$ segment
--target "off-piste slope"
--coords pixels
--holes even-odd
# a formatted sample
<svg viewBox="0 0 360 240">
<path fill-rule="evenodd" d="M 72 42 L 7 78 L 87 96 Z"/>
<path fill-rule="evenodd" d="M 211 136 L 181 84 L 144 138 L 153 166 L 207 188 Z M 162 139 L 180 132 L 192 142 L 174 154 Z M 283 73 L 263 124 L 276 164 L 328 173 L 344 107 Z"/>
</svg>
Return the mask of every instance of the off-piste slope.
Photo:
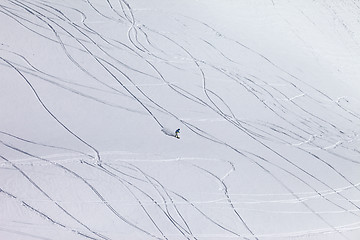
<svg viewBox="0 0 360 240">
<path fill-rule="evenodd" d="M 5 0 L 0 3 L 0 67 L 1 71 L 0 108 L 0 239 L 282 239 L 358 239 L 360 235 L 360 105 L 358 80 L 360 75 L 360 3 L 356 1 L 228 1 L 106 0 L 63 1 L 47 0 Z M 180 139 L 171 136 L 180 127 Z"/>
</svg>

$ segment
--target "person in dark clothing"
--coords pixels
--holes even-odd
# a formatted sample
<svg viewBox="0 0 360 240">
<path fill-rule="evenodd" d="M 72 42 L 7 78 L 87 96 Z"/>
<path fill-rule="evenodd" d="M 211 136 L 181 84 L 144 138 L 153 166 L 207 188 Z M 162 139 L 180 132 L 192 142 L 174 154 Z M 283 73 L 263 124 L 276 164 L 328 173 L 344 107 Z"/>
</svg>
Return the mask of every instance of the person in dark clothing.
<svg viewBox="0 0 360 240">
<path fill-rule="evenodd" d="M 180 133 L 180 129 L 177 129 L 175 132 L 175 137 L 179 139 L 180 138 L 178 134 Z"/>
</svg>

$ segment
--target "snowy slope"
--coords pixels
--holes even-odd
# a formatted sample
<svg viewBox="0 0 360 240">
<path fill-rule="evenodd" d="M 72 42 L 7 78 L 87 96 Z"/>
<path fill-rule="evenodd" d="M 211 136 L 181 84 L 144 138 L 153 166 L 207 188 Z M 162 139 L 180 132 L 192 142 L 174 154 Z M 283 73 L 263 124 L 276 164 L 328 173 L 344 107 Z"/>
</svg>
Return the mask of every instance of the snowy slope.
<svg viewBox="0 0 360 240">
<path fill-rule="evenodd" d="M 1 76 L 0 101 L 0 240 L 17 239 L 286 239 L 360 239 L 360 5 L 359 1 L 341 0 L 336 1 L 228 0 L 167 1 L 163 0 L 2 0 L 0 4 L 0 62 Z M 181 128 L 179 140 L 171 136 L 177 128 Z"/>
</svg>

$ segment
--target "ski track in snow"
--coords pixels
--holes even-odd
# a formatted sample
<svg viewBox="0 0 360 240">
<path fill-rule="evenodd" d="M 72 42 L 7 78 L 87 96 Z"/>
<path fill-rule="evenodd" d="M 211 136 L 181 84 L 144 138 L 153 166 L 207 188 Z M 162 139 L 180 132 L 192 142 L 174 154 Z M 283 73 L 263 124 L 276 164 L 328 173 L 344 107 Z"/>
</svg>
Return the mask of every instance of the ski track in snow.
<svg viewBox="0 0 360 240">
<path fill-rule="evenodd" d="M 354 239 L 350 233 L 360 233 L 360 178 L 353 175 L 349 170 L 358 171 L 360 166 L 359 131 L 360 114 L 358 100 L 345 96 L 336 98 L 285 68 L 260 51 L 220 31 L 207 22 L 179 14 L 172 16 L 179 29 L 185 28 L 183 35 L 164 31 L 146 19 L 140 10 L 132 8 L 133 2 L 108 0 L 101 4 L 94 0 L 87 0 L 76 4 L 72 2 L 4 0 L 0 5 L 0 16 L 53 46 L 70 62 L 74 71 L 87 80 L 83 81 L 55 74 L 26 52 L 12 47 L 10 43 L 0 42 L 0 68 L 6 70 L 14 81 L 21 82 L 42 110 L 61 130 L 68 140 L 76 143 L 73 147 L 49 144 L 41 140 L 24 137 L 18 132 L 0 129 L 0 172 L 9 177 L 9 171 L 19 179 L 0 182 L 0 197 L 33 216 L 30 220 L 49 225 L 55 235 L 68 236 L 74 239 L 119 239 L 120 235 L 128 239 L 280 239 L 334 236 L 338 239 Z M 113 110 L 148 118 L 148 123 L 153 128 L 164 129 L 171 118 L 197 140 L 230 152 L 232 159 L 172 156 L 103 150 L 90 140 L 67 119 L 61 115 L 48 96 L 43 96 L 42 84 Z M 72 200 L 64 199 L 50 186 L 44 183 L 44 178 L 35 173 L 47 171 L 68 178 L 74 185 L 72 191 L 84 190 L 88 195 Z M 232 99 L 234 92 L 217 88 L 217 81 L 228 83 L 240 94 L 249 98 L 254 107 L 273 119 L 259 119 L 243 116 Z M 0 236 L 9 234 L 26 239 L 54 239 L 40 230 L 33 234 L 28 228 L 18 230 L 15 220 L 0 229 Z M 295 215 L 318 225 L 312 228 L 307 224 L 288 229 L 276 224 L 277 230 L 270 232 L 261 228 L 273 216 L 285 223 Z M 188 106 L 209 114 L 212 118 L 190 118 L 166 101 L 167 93 Z M 238 55 L 250 56 L 261 65 L 274 72 L 274 77 L 246 67 L 241 59 L 236 59 L 223 45 L 230 45 Z M 261 180 L 255 181 L 265 193 L 235 188 L 238 180 L 247 181 L 244 167 L 250 167 Z M 333 7 L 324 3 L 325 7 L 354 42 L 358 41 L 352 29 Z M 104 218 L 110 218 L 106 230 L 89 219 L 93 209 Z M 101 26 L 106 23 L 116 26 L 120 36 L 105 34 Z M 169 70 L 194 79 L 181 81 L 169 78 Z M 235 137 L 231 138 L 212 128 L 216 124 L 232 131 Z M 186 179 L 176 179 L 184 173 L 195 174 L 197 181 L 189 184 Z M 164 167 L 164 174 L 175 178 L 167 180 L 159 173 L 158 167 Z M 24 189 L 9 188 L 17 181 L 22 182 Z M 264 181 L 272 182 L 277 188 L 272 192 Z M 196 44 L 210 55 L 203 54 L 191 44 Z M 0 221 L 10 221 L 12 216 L 0 216 Z M 114 195 L 105 190 L 104 183 L 114 190 Z M 356 7 L 355 12 L 360 13 L 359 3 L 349 1 Z M 32 197 L 26 197 L 26 188 L 32 189 Z M 267 3 L 276 11 L 277 1 Z M 85 204 L 82 212 L 75 209 L 79 204 Z M 237 137 L 244 139 L 241 143 L 233 140 Z M 196 28 L 202 33 L 193 33 Z M 340 215 L 341 221 L 335 220 Z"/>
</svg>

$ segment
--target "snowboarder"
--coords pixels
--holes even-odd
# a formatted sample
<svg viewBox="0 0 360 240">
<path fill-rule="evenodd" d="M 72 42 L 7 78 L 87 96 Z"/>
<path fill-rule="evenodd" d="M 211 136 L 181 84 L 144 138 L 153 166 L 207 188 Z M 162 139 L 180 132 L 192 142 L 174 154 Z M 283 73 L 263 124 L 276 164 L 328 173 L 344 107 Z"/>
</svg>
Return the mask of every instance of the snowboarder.
<svg viewBox="0 0 360 240">
<path fill-rule="evenodd" d="M 178 134 L 180 133 L 180 129 L 177 129 L 175 132 L 175 137 L 179 139 L 180 139 L 179 135 Z"/>
</svg>

